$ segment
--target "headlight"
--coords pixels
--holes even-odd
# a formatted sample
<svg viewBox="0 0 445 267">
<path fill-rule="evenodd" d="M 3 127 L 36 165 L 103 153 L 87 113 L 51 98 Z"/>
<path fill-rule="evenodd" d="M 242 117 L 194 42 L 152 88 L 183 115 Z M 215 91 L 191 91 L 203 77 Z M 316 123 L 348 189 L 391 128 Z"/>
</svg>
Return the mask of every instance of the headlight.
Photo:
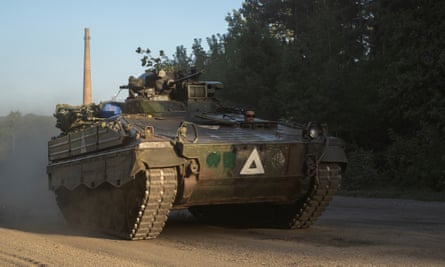
<svg viewBox="0 0 445 267">
<path fill-rule="evenodd" d="M 309 136 L 313 139 L 317 138 L 319 136 L 320 130 L 320 129 L 313 127 L 309 129 Z"/>
<path fill-rule="evenodd" d="M 324 130 L 323 125 L 320 124 L 315 122 L 310 122 L 306 125 L 305 134 L 306 138 L 315 139 L 316 139 L 321 136 L 326 135 L 325 129 Z M 326 127 L 327 129 L 327 125 Z M 327 130 L 326 128 L 326 132 Z"/>
</svg>

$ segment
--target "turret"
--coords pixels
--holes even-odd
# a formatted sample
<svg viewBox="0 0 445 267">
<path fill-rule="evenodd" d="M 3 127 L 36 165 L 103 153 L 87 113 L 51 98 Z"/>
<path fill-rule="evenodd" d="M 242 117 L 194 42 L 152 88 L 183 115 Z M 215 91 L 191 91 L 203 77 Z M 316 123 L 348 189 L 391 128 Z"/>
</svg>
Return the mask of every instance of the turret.
<svg viewBox="0 0 445 267">
<path fill-rule="evenodd" d="M 219 82 L 207 81 L 198 81 L 197 78 L 202 72 L 195 72 L 185 75 L 175 75 L 161 70 L 158 72 L 147 72 L 136 78 L 130 75 L 128 85 L 120 86 L 120 89 L 129 89 L 129 95 L 123 106 L 125 113 L 164 114 L 168 113 L 172 114 L 176 112 L 206 112 L 215 111 L 216 107 L 215 98 L 215 90 L 223 88 L 223 84 Z"/>
</svg>

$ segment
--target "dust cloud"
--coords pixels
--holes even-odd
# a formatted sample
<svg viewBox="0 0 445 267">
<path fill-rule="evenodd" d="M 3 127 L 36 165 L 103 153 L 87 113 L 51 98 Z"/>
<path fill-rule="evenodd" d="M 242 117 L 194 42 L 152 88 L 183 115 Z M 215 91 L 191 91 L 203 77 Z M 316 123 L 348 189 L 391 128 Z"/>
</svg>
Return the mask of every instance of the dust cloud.
<svg viewBox="0 0 445 267">
<path fill-rule="evenodd" d="M 54 193 L 48 190 L 48 185 L 46 172 L 47 158 L 47 142 L 53 136 L 58 134 L 58 130 L 54 127 L 55 121 L 49 118 L 41 119 L 37 122 L 23 127 L 16 133 L 14 147 L 6 159 L 0 160 L 0 226 L 4 227 L 28 230 L 36 230 L 43 229 L 55 224 L 64 223 L 62 218 L 58 210 Z"/>
</svg>

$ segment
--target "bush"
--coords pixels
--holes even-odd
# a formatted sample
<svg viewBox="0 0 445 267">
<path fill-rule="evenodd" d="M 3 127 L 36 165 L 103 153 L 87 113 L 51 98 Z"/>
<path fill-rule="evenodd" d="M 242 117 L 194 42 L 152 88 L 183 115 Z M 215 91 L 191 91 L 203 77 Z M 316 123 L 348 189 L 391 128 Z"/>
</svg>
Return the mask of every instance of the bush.
<svg viewBox="0 0 445 267">
<path fill-rule="evenodd" d="M 417 188 L 415 189 L 426 188 L 436 191 L 445 191 L 445 140 L 444 135 L 440 129 L 430 125 L 423 125 L 421 130 L 403 135 L 391 133 L 391 137 L 393 142 L 386 151 L 386 156 L 385 160 L 388 167 L 387 173 L 392 179 L 393 183 L 405 188 Z"/>
<path fill-rule="evenodd" d="M 377 188 L 382 184 L 381 177 L 378 172 L 375 166 L 374 157 L 374 151 L 365 150 L 360 148 L 356 148 L 346 153 L 349 161 L 346 171 L 342 184 L 343 189 L 348 190 L 373 190 Z"/>
</svg>

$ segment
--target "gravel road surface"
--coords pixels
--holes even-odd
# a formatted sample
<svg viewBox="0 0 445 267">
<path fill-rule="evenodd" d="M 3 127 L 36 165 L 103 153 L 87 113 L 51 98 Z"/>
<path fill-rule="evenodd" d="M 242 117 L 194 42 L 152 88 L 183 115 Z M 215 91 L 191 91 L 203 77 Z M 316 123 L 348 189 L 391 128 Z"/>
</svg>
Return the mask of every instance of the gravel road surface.
<svg viewBox="0 0 445 267">
<path fill-rule="evenodd" d="M 52 200 L 27 205 L 28 209 L 4 206 L 0 207 L 0 266 L 251 266 L 445 266 L 445 202 L 425 202 L 408 200 L 351 198 L 337 196 L 316 224 L 311 228 L 304 230 L 242 229 L 202 224 L 198 222 L 186 211 L 176 211 L 172 212 L 164 230 L 158 239 L 139 241 L 125 241 L 105 234 L 73 229 L 65 223 Z"/>
</svg>

